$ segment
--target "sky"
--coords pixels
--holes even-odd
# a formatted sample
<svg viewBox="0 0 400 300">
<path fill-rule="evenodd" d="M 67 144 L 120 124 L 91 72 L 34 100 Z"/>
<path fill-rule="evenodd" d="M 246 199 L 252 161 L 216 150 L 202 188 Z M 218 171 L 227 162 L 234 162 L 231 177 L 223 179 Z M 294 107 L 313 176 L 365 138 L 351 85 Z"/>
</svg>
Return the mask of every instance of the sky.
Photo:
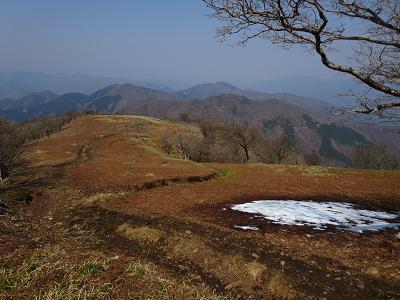
<svg viewBox="0 0 400 300">
<path fill-rule="evenodd" d="M 335 73 L 324 68 L 317 57 L 300 48 L 286 50 L 262 40 L 254 40 L 245 47 L 231 47 L 228 42 L 220 43 L 215 37 L 215 30 L 221 24 L 207 16 L 210 12 L 201 0 L 107 0 L 0 0 L 1 5 L 0 14 L 0 72 L 11 72 L 21 70 L 50 73 L 84 73 L 92 75 L 140 80 L 194 82 L 212 82 L 221 80 L 235 83 L 260 81 L 281 78 L 303 76 L 313 76 L 323 78 L 334 77 Z"/>
</svg>

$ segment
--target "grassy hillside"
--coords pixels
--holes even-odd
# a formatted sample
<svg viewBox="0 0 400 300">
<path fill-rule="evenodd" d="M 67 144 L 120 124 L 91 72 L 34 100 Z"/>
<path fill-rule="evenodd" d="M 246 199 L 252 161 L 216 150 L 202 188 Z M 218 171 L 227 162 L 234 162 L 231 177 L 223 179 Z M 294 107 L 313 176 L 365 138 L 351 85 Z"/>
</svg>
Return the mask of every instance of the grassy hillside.
<svg viewBox="0 0 400 300">
<path fill-rule="evenodd" d="M 246 299 L 361 298 L 365 299 L 398 298 L 400 294 L 398 259 L 400 252 L 400 240 L 391 229 L 376 233 L 360 234 L 333 230 L 319 231 L 303 226 L 276 225 L 259 218 L 251 220 L 244 214 L 228 210 L 232 204 L 261 199 L 307 199 L 351 202 L 369 209 L 400 211 L 400 172 L 395 172 L 279 165 L 201 164 L 168 156 L 161 150 L 160 138 L 165 132 L 178 130 L 182 125 L 146 117 L 99 115 L 80 117 L 49 138 L 33 142 L 24 153 L 27 165 L 3 186 L 0 197 L 8 212 L 0 217 L 2 240 L 0 247 L 0 298 L 5 299 L 201 299 Z M 261 230 L 252 232 L 238 229 L 234 225 L 245 225 L 255 221 Z M 32 196 L 32 203 L 13 201 L 22 190 Z"/>
</svg>

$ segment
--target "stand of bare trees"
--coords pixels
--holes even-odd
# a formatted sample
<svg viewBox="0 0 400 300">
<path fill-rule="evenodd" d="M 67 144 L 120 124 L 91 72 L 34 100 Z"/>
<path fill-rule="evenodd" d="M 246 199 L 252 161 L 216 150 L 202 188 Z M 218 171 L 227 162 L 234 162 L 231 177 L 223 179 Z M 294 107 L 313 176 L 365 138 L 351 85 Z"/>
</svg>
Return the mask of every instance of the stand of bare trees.
<svg viewBox="0 0 400 300">
<path fill-rule="evenodd" d="M 173 133 L 169 132 L 162 135 L 161 140 L 161 145 L 165 152 L 175 156 L 200 162 L 244 163 L 252 162 L 273 163 L 280 163 L 287 162 L 287 159 L 298 155 L 295 149 L 295 140 L 285 135 L 275 140 L 268 139 L 259 129 L 246 126 L 235 123 L 223 123 L 208 119 L 203 119 L 191 124 L 185 124 L 184 128 Z"/>
<path fill-rule="evenodd" d="M 362 83 L 368 88 L 367 92 L 356 96 L 358 105 L 344 109 L 338 113 L 352 112 L 366 114 L 374 114 L 385 117 L 394 118 L 400 117 L 396 109 L 400 109 L 400 2 L 396 0 L 354 0 L 350 1 L 342 0 L 202 0 L 213 12 L 212 16 L 223 23 L 217 32 L 222 41 L 231 36 L 237 37 L 237 44 L 245 44 L 251 40 L 257 38 L 264 39 L 287 48 L 296 45 L 300 45 L 319 56 L 322 64 L 332 70 L 349 75 Z M 343 55 L 332 55 L 349 48 L 353 49 L 353 56 L 345 60 Z"/>
<path fill-rule="evenodd" d="M 314 150 L 310 153 L 308 153 L 304 155 L 304 159 L 307 165 L 315 166 L 316 165 L 320 165 L 322 161 L 321 156 Z"/>
<path fill-rule="evenodd" d="M 49 137 L 49 135 L 62 129 L 62 126 L 69 122 L 80 114 L 78 113 L 73 113 L 69 112 L 62 115 L 47 117 L 30 121 L 24 123 L 14 124 L 4 119 L 0 118 L 0 182 L 2 182 L 8 177 L 20 161 L 20 157 L 24 149 L 24 145 L 28 142 L 32 140 Z"/>
<path fill-rule="evenodd" d="M 63 126 L 81 114 L 77 112 L 68 112 L 61 115 L 52 116 L 36 119 L 22 123 L 18 124 L 18 129 L 24 137 L 26 141 L 49 137 L 50 134 L 60 131 Z"/>
<path fill-rule="evenodd" d="M 368 144 L 367 145 L 363 145 L 355 149 L 352 156 L 353 160 L 354 167 L 359 168 L 365 169 L 386 170 L 394 170 L 399 168 L 399 162 L 395 156 L 388 151 L 384 145 Z"/>
<path fill-rule="evenodd" d="M 11 171 L 18 161 L 19 157 L 22 152 L 22 148 L 24 143 L 24 139 L 22 134 L 18 130 L 17 126 L 3 119 L 0 119 L 0 182 L 2 182 L 9 176 Z"/>
</svg>

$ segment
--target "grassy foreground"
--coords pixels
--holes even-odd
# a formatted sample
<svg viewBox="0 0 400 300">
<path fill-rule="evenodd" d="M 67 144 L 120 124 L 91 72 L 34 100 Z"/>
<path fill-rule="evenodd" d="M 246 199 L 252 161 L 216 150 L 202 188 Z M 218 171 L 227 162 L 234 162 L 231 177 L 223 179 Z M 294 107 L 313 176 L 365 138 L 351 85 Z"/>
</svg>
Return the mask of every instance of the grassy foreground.
<svg viewBox="0 0 400 300">
<path fill-rule="evenodd" d="M 30 164 L 2 188 L 1 197 L 9 206 L 6 213 L 0 217 L 0 298 L 9 299 L 291 299 L 400 298 L 400 271 L 397 264 L 400 253 L 400 240 L 393 231 L 360 235 L 348 232 L 317 231 L 304 227 L 273 225 L 261 220 L 250 220 L 246 215 L 225 210 L 230 204 L 262 199 L 308 199 L 352 202 L 370 209 L 400 211 L 400 172 L 392 172 L 281 165 L 263 165 L 201 164 L 170 157 L 160 150 L 160 138 L 164 132 L 177 130 L 181 125 L 150 118 L 127 116 L 85 116 L 73 121 L 60 132 L 31 144 L 23 155 Z M 258 232 L 248 232 L 235 229 L 235 225 L 245 225 L 254 222 L 262 229 Z M 11 201 L 22 191 L 30 196 L 32 201 Z"/>
</svg>

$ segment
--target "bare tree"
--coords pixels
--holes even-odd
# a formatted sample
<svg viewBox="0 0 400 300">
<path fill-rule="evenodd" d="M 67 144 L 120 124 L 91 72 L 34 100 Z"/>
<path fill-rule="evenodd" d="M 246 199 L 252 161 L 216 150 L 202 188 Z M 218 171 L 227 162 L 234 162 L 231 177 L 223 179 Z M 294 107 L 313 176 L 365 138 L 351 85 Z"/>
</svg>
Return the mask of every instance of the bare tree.
<svg viewBox="0 0 400 300">
<path fill-rule="evenodd" d="M 319 154 L 314 150 L 311 150 L 313 151 L 304 155 L 304 159 L 307 164 L 308 165 L 312 165 L 310 166 L 316 165 L 320 165 L 322 160 Z"/>
<path fill-rule="evenodd" d="M 274 162 L 272 153 L 273 147 L 273 142 L 265 136 L 262 136 L 260 140 L 257 143 L 254 149 L 254 153 L 260 163 L 265 163 L 270 164 Z"/>
<path fill-rule="evenodd" d="M 18 161 L 18 160 L 23 148 L 24 140 L 17 130 L 16 126 L 3 119 L 0 118 L 0 182 L 4 181 L 9 176 L 11 171 Z"/>
<path fill-rule="evenodd" d="M 212 144 L 215 142 L 218 136 L 218 132 L 219 132 L 221 128 L 221 124 L 219 124 L 216 120 L 210 119 L 201 119 L 199 120 L 198 121 L 198 125 L 201 132 L 206 142 Z"/>
<path fill-rule="evenodd" d="M 175 132 L 164 132 L 161 137 L 160 141 L 161 143 L 161 147 L 166 153 L 180 157 L 184 159 L 188 159 L 197 161 L 201 161 L 204 150 L 203 140 L 199 131 L 197 127 L 191 125 L 187 125 Z"/>
<path fill-rule="evenodd" d="M 171 155 L 174 153 L 175 147 L 175 143 L 174 145 L 175 139 L 175 137 L 173 133 L 169 132 L 163 132 L 160 139 L 161 149 L 168 154 Z"/>
<path fill-rule="evenodd" d="M 255 128 L 251 128 L 246 126 L 244 126 L 237 124 L 232 124 L 225 127 L 223 132 L 222 138 L 233 145 L 238 146 L 243 150 L 246 163 L 250 160 L 250 152 L 256 144 L 260 139 L 261 135 L 259 131 Z"/>
<path fill-rule="evenodd" d="M 225 23 L 216 33 L 223 40 L 232 35 L 239 37 L 237 44 L 245 44 L 250 40 L 256 38 L 265 39 L 285 47 L 296 45 L 301 45 L 317 54 L 320 58 L 323 65 L 330 69 L 350 75 L 365 84 L 372 93 L 361 95 L 358 100 L 358 106 L 338 112 L 343 113 L 349 111 L 366 114 L 376 114 L 387 117 L 396 116 L 395 109 L 400 108 L 400 2 L 396 0 L 253 0 L 202 0 L 213 12 L 212 16 Z M 353 57 L 346 62 L 339 62 L 332 53 L 341 50 L 344 44 L 354 49 Z"/>
<path fill-rule="evenodd" d="M 355 167 L 360 168 L 366 169 L 387 170 L 391 170 L 399 168 L 399 163 L 395 156 L 388 152 L 384 145 L 367 144 L 359 147 L 355 149 L 352 155 L 353 159 L 353 163 Z"/>
<path fill-rule="evenodd" d="M 185 123 L 190 123 L 191 121 L 190 115 L 188 113 L 184 112 L 180 114 L 180 120 Z"/>
<path fill-rule="evenodd" d="M 273 161 L 279 164 L 281 163 L 292 155 L 296 153 L 296 142 L 294 137 L 292 137 L 285 133 L 283 133 L 281 137 L 274 141 L 273 140 L 272 151 L 272 155 Z"/>
<path fill-rule="evenodd" d="M 184 159 L 193 159 L 195 151 L 197 150 L 197 144 L 199 140 L 198 135 L 197 137 L 196 132 L 187 128 L 186 129 L 179 131 L 176 136 L 176 144 L 179 151 L 182 155 Z"/>
</svg>

